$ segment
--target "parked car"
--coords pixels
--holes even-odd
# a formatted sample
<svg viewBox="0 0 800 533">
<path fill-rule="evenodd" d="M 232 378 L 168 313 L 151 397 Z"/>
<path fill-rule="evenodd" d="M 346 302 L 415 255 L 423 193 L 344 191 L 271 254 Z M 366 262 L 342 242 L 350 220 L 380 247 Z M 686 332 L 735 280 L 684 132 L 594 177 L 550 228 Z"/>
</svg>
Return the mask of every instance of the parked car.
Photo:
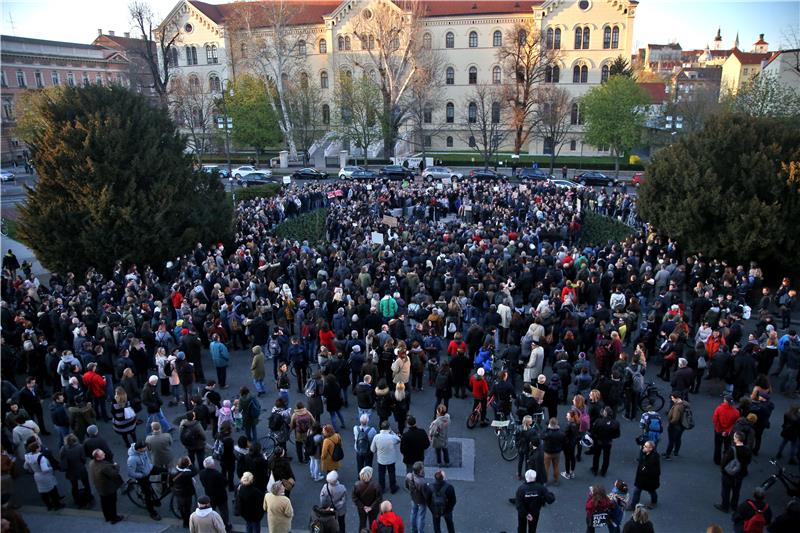
<svg viewBox="0 0 800 533">
<path fill-rule="evenodd" d="M 390 179 L 401 180 L 411 178 L 415 175 L 411 170 L 399 165 L 387 165 L 380 169 L 379 174 L 383 177 Z"/>
<path fill-rule="evenodd" d="M 576 188 L 581 189 L 585 187 L 578 183 L 573 182 L 568 180 L 560 179 L 551 179 L 547 182 L 558 188 Z"/>
<path fill-rule="evenodd" d="M 305 167 L 307 168 L 302 168 L 296 171 L 292 174 L 292 178 L 297 179 L 309 179 L 322 180 L 328 178 L 328 174 L 311 167 Z"/>
<path fill-rule="evenodd" d="M 229 173 L 227 168 L 216 165 L 206 164 L 201 167 L 201 171 L 207 173 L 212 173 L 217 172 L 221 178 L 225 178 L 229 177 Z"/>
<path fill-rule="evenodd" d="M 353 173 L 357 171 L 364 170 L 361 166 L 346 166 L 341 168 L 337 176 L 341 179 L 347 178 L 351 178 Z"/>
<path fill-rule="evenodd" d="M 640 171 L 634 173 L 631 180 L 631 184 L 636 187 L 637 187 L 644 183 L 645 179 L 644 178 L 644 172 Z"/>
<path fill-rule="evenodd" d="M 494 171 L 490 169 L 475 169 L 470 171 L 470 177 L 474 178 L 483 179 L 504 179 L 508 177 L 498 172 Z"/>
<path fill-rule="evenodd" d="M 263 174 L 266 176 L 272 176 L 272 171 L 268 169 L 260 169 L 250 165 L 245 165 L 233 169 L 232 172 L 234 178 L 239 179 L 243 176 L 247 174 L 256 173 Z"/>
<path fill-rule="evenodd" d="M 583 185 L 594 185 L 614 187 L 618 184 L 617 180 L 602 173 L 597 171 L 586 171 L 576 175 L 572 180 Z"/>
<path fill-rule="evenodd" d="M 463 174 L 454 171 L 447 167 L 436 166 L 432 166 L 425 169 L 422 173 L 422 177 L 425 179 L 441 179 L 446 178 L 455 179 L 463 177 Z"/>
<path fill-rule="evenodd" d="M 553 179 L 553 176 L 541 169 L 531 168 L 523 168 L 518 172 L 518 177 L 522 180 L 543 181 Z"/>
<path fill-rule="evenodd" d="M 15 183 L 16 179 L 15 174 L 9 171 L 3 170 L 1 171 L 0 172 L 0 181 L 5 182 L 9 182 L 14 181 Z"/>
<path fill-rule="evenodd" d="M 360 170 L 353 171 L 350 176 L 350 179 L 357 180 L 373 180 L 379 177 L 375 171 L 363 169 L 358 169 Z"/>
<path fill-rule="evenodd" d="M 247 187 L 253 185 L 260 185 L 264 184 L 275 183 L 273 176 L 268 176 L 262 173 L 249 173 L 237 179 L 238 183 L 243 187 Z"/>
</svg>

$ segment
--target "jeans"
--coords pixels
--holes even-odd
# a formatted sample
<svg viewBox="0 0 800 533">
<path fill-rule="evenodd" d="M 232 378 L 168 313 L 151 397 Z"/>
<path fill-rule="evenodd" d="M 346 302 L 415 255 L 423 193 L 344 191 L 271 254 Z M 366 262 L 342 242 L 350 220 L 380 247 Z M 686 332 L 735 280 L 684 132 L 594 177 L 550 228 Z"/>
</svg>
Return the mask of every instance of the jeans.
<svg viewBox="0 0 800 533">
<path fill-rule="evenodd" d="M 738 506 L 740 492 L 743 480 L 743 478 L 730 476 L 724 473 L 722 475 L 721 506 L 725 509 L 736 509 Z"/>
<path fill-rule="evenodd" d="M 675 456 L 678 456 L 680 450 L 682 435 L 685 429 L 680 425 L 670 424 L 668 427 L 668 444 L 666 452 L 666 456 L 670 456 L 674 450 Z"/>
<path fill-rule="evenodd" d="M 340 411 L 336 410 L 337 411 L 331 411 L 330 414 L 331 419 L 331 423 L 335 432 L 339 431 L 336 424 L 336 420 L 337 416 L 343 429 L 345 425 L 344 420 Z"/>
<path fill-rule="evenodd" d="M 264 384 L 263 379 L 253 379 L 254 387 L 258 395 L 259 394 L 265 393 L 265 388 Z"/>
<path fill-rule="evenodd" d="M 246 533 L 260 533 L 261 529 L 261 525 L 260 522 L 253 522 L 247 521 L 246 524 Z"/>
<path fill-rule="evenodd" d="M 95 411 L 97 417 L 108 421 L 110 418 L 108 414 L 106 402 L 106 397 L 92 397 L 92 404 Z"/>
<path fill-rule="evenodd" d="M 438 464 L 450 464 L 449 454 L 449 450 L 447 446 L 442 448 L 435 448 L 436 459 Z"/>
<path fill-rule="evenodd" d="M 195 450 L 186 449 L 186 454 L 192 462 L 196 461 L 198 470 L 202 470 L 204 468 L 203 463 L 205 456 L 205 449 L 193 449 Z"/>
<path fill-rule="evenodd" d="M 567 444 L 564 449 L 565 462 L 564 464 L 565 468 L 565 472 L 570 473 L 574 472 L 576 464 L 575 453 L 575 445 Z"/>
<path fill-rule="evenodd" d="M 424 504 L 418 504 L 412 502 L 411 523 L 411 533 L 424 533 L 425 519 L 427 508 Z"/>
<path fill-rule="evenodd" d="M 225 387 L 227 382 L 226 377 L 227 379 L 227 367 L 223 366 L 224 367 L 216 367 L 217 380 L 220 387 Z"/>
<path fill-rule="evenodd" d="M 379 463 L 378 465 L 379 483 L 383 492 L 385 492 L 386 488 L 386 475 L 388 470 L 390 489 L 392 492 L 396 492 L 398 488 L 396 480 L 396 475 L 395 464 L 393 463 L 385 465 Z"/>
<path fill-rule="evenodd" d="M 168 422 L 163 413 L 163 410 L 160 409 L 157 413 L 149 413 L 146 423 L 146 435 L 149 435 L 151 432 L 151 423 L 157 421 L 161 424 L 161 428 L 162 432 L 166 433 L 170 431 L 172 427 Z"/>
<path fill-rule="evenodd" d="M 635 487 L 632 500 L 631 501 L 630 508 L 634 508 L 639 503 L 642 491 L 642 489 Z M 657 491 L 655 490 L 646 490 L 650 496 L 651 500 L 651 504 L 656 504 L 658 500 Z"/>
<path fill-rule="evenodd" d="M 59 435 L 59 449 L 64 446 L 64 441 L 65 437 L 71 433 L 70 427 L 59 426 L 55 425 L 54 426 L 56 430 Z"/>
<path fill-rule="evenodd" d="M 434 533 L 441 533 L 441 520 L 443 517 L 447 526 L 448 533 L 455 533 L 455 529 L 454 525 L 452 512 L 446 512 L 444 515 L 440 516 L 433 515 L 433 521 Z"/>
<path fill-rule="evenodd" d="M 309 470 L 312 478 L 316 480 L 322 476 L 320 464 L 321 466 L 320 459 L 313 457 L 309 457 Z"/>
<path fill-rule="evenodd" d="M 171 396 L 173 397 L 173 401 L 176 402 L 180 402 L 182 397 L 181 389 L 181 385 L 171 385 L 170 389 L 171 391 Z"/>
<path fill-rule="evenodd" d="M 373 459 L 373 454 L 371 452 L 363 454 L 357 453 L 356 454 L 357 468 L 357 472 L 360 472 L 362 468 L 367 466 L 372 467 Z"/>
<path fill-rule="evenodd" d="M 778 449 L 776 456 L 780 458 L 786 445 L 790 443 L 790 459 L 798 460 L 798 451 L 800 451 L 800 439 L 791 440 L 783 439 Z"/>
</svg>

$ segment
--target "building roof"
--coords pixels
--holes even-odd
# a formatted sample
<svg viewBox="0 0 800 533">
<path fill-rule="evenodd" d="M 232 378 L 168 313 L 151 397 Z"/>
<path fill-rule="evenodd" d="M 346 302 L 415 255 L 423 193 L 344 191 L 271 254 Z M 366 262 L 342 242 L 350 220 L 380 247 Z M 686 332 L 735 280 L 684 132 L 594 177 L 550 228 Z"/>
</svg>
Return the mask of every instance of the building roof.
<svg viewBox="0 0 800 533">
<path fill-rule="evenodd" d="M 731 51 L 731 55 L 735 56 L 741 64 L 759 64 L 763 61 L 769 60 L 772 53 L 749 53 L 740 51 L 738 48 L 735 48 Z"/>
<path fill-rule="evenodd" d="M 425 17 L 435 17 L 459 15 L 480 15 L 505 13 L 530 13 L 533 7 L 543 4 L 545 0 L 486 0 L 452 1 L 422 0 L 421 7 Z M 289 23 L 298 25 L 321 24 L 324 17 L 334 12 L 342 4 L 341 0 L 284 0 L 284 4 L 293 12 Z M 188 0 L 192 5 L 217 24 L 223 24 L 235 14 L 236 10 L 271 3 L 269 0 L 257 2 L 241 2 L 222 4 L 211 4 L 195 0 Z M 253 13 L 256 20 L 251 20 L 250 23 L 259 26 L 267 26 L 266 14 L 256 9 Z M 393 0 L 398 5 L 403 6 L 403 0 Z"/>
<path fill-rule="evenodd" d="M 123 51 L 143 51 L 147 43 L 149 43 L 150 47 L 155 50 L 156 43 L 152 41 L 148 41 L 141 39 L 104 34 L 97 37 L 92 44 L 100 47 Z"/>
<path fill-rule="evenodd" d="M 646 91 L 650 97 L 651 103 L 654 104 L 662 104 L 666 99 L 666 84 L 662 82 L 643 82 L 637 84 Z"/>
<path fill-rule="evenodd" d="M 89 50 L 100 50 L 103 48 L 89 44 L 47 40 L 32 38 L 20 37 L 4 35 L 0 35 L 0 40 L 4 43 L 14 43 L 59 47 L 75 48 Z"/>
<path fill-rule="evenodd" d="M 779 50 L 773 53 L 764 66 L 766 66 L 770 64 L 780 57 L 782 54 L 789 53 L 800 54 L 800 48 L 794 48 L 796 49 Z"/>
<path fill-rule="evenodd" d="M 722 68 L 718 66 L 716 67 L 700 67 L 696 68 L 686 67 L 681 69 L 675 74 L 674 79 L 681 82 L 713 82 L 717 83 L 721 80 Z M 694 77 L 693 77 L 688 73 L 693 73 Z"/>
<path fill-rule="evenodd" d="M 678 43 L 671 43 L 667 44 L 647 44 L 648 48 L 653 49 L 665 49 L 682 50 L 681 45 Z"/>
</svg>

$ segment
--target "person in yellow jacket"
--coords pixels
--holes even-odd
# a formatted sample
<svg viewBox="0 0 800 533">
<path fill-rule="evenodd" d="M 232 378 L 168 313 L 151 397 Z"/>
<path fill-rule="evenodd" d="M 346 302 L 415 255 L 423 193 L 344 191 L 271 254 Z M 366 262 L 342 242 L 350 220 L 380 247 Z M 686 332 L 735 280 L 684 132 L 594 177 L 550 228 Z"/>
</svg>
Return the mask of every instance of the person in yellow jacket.
<svg viewBox="0 0 800 533">
<path fill-rule="evenodd" d="M 271 533 L 290 533 L 293 519 L 294 513 L 291 501 L 285 494 L 285 487 L 281 481 L 276 481 L 270 488 L 264 498 L 263 509 L 267 512 L 268 531 Z"/>
</svg>

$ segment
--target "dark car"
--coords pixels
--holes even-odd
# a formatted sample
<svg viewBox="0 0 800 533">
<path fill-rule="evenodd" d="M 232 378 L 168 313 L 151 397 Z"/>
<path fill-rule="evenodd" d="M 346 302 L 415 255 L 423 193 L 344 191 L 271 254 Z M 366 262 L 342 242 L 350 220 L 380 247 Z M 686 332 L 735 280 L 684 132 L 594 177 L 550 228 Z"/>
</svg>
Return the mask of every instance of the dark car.
<svg viewBox="0 0 800 533">
<path fill-rule="evenodd" d="M 470 171 L 469 175 L 471 178 L 486 179 L 505 179 L 507 176 L 495 171 L 488 169 L 477 169 Z"/>
<path fill-rule="evenodd" d="M 554 177 L 541 169 L 529 168 L 524 168 L 519 171 L 518 177 L 523 180 L 541 181 L 545 181 L 553 178 Z"/>
<path fill-rule="evenodd" d="M 380 169 L 380 175 L 387 178 L 397 180 L 402 180 L 414 177 L 414 173 L 408 169 L 402 166 L 398 165 L 389 165 Z"/>
<path fill-rule="evenodd" d="M 572 180 L 583 185 L 595 185 L 612 187 L 617 185 L 617 180 L 602 173 L 597 171 L 587 171 L 576 175 Z"/>
<path fill-rule="evenodd" d="M 378 178 L 378 174 L 372 170 L 360 169 L 352 171 L 351 176 L 350 174 L 350 179 L 357 180 L 372 180 Z"/>
<path fill-rule="evenodd" d="M 270 176 L 265 175 L 262 173 L 251 173 L 245 175 L 238 179 L 238 183 L 243 187 L 247 187 L 253 185 L 259 185 L 273 183 L 276 181 Z"/>
<path fill-rule="evenodd" d="M 322 180 L 328 178 L 328 174 L 324 172 L 318 170 L 314 168 L 303 168 L 296 171 L 291 176 L 296 179 L 309 179 Z"/>
</svg>

